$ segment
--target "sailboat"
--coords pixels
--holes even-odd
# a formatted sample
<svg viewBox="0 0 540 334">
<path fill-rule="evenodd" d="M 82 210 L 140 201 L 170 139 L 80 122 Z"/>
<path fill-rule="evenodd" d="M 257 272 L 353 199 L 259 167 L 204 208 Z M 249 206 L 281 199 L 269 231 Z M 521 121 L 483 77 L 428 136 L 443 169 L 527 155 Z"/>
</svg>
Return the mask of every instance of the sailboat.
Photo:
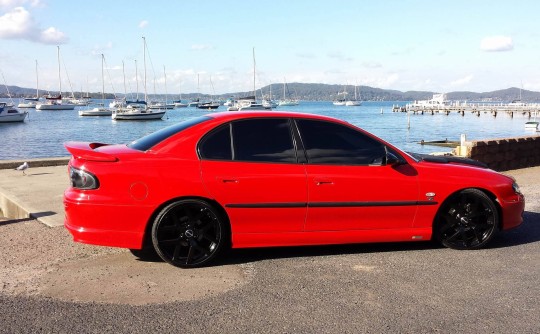
<svg viewBox="0 0 540 334">
<path fill-rule="evenodd" d="M 131 104 L 124 108 L 119 108 L 115 110 L 112 114 L 112 120 L 153 120 L 162 119 L 166 112 L 165 110 L 160 110 L 154 111 L 150 109 L 146 106 L 147 97 L 146 72 L 146 50 L 147 46 L 145 37 L 143 35 L 143 48 L 144 70 L 144 79 L 145 99 L 144 104 L 136 104 L 139 106 L 133 107 L 136 105 Z"/>
<path fill-rule="evenodd" d="M 336 100 L 333 101 L 333 105 L 339 106 L 343 106 L 346 105 L 346 101 L 345 96 L 348 94 L 344 85 L 344 90 L 343 92 L 339 92 Z"/>
<path fill-rule="evenodd" d="M 8 106 L 7 102 L 0 102 L 0 123 L 15 122 L 22 122 L 27 117 L 28 113 L 27 111 L 20 111 L 12 106 Z M 4 76 L 2 71 L 2 76 L 4 81 L 4 85 L 11 103 L 12 103 L 11 95 Z"/>
<path fill-rule="evenodd" d="M 35 97 L 30 97 L 24 98 L 25 102 L 22 102 L 18 104 L 18 108 L 36 108 L 37 103 L 39 100 L 39 87 L 38 66 L 37 60 L 35 61 L 36 65 L 36 93 Z"/>
<path fill-rule="evenodd" d="M 80 110 L 79 113 L 80 116 L 111 116 L 112 114 L 112 110 L 108 108 L 102 107 L 96 107 L 92 109 Z M 101 61 L 102 75 L 102 101 L 106 100 L 105 99 L 104 95 L 104 56 L 105 55 L 101 54 L 101 58 L 102 62 Z"/>
<path fill-rule="evenodd" d="M 192 101 L 188 103 L 188 107 L 196 107 L 199 105 L 200 101 L 200 78 L 198 73 L 197 76 L 197 98 L 193 99 Z"/>
<path fill-rule="evenodd" d="M 285 77 L 284 79 L 283 92 L 283 99 L 278 102 L 278 105 L 281 106 L 295 106 L 299 104 L 298 100 L 289 98 L 287 93 L 288 91 L 288 89 Z"/>
<path fill-rule="evenodd" d="M 149 106 L 149 109 L 174 109 L 175 106 L 174 103 L 169 104 L 167 98 L 168 94 L 167 85 L 166 75 L 165 66 L 163 67 L 164 71 L 165 93 L 165 102 L 151 102 Z"/>
<path fill-rule="evenodd" d="M 261 102 L 264 108 L 267 109 L 272 109 L 278 107 L 278 102 L 273 99 L 272 96 L 272 85 L 270 85 L 270 92 L 267 98 L 263 96 L 262 102 Z"/>
<path fill-rule="evenodd" d="M 198 109 L 213 110 L 219 108 L 220 104 L 219 102 L 213 100 L 213 95 L 212 98 L 208 101 L 199 102 L 197 106 Z M 214 95 L 215 95 L 215 92 L 213 84 L 211 77 L 210 76 L 210 81 Z"/>
<path fill-rule="evenodd" d="M 74 104 L 67 103 L 63 103 L 62 98 L 61 76 L 60 57 L 60 49 L 58 45 L 57 48 L 58 67 L 59 81 L 59 95 L 54 97 L 47 97 L 47 102 L 35 105 L 37 110 L 74 110 L 75 106 Z"/>
<path fill-rule="evenodd" d="M 229 111 L 235 111 L 256 110 L 261 110 L 268 109 L 263 106 L 262 103 L 257 102 L 256 97 L 256 69 L 255 52 L 253 47 L 253 96 L 250 96 L 238 99 L 237 104 L 234 106 L 227 109 Z"/>
<path fill-rule="evenodd" d="M 355 87 L 354 100 L 347 100 L 345 104 L 347 106 L 361 106 L 361 101 L 358 100 L 357 95 L 357 87 L 355 84 Z"/>
</svg>

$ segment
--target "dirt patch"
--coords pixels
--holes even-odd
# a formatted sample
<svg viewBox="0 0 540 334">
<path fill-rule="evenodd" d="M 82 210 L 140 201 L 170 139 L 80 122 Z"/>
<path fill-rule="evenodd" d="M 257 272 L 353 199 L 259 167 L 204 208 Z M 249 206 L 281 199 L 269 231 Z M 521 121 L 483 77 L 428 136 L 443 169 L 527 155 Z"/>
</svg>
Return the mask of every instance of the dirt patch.
<svg viewBox="0 0 540 334">
<path fill-rule="evenodd" d="M 117 304 L 142 305 L 199 299 L 223 293 L 245 283 L 249 275 L 243 266 L 233 265 L 187 270 L 177 268 L 163 262 L 147 262 L 138 260 L 129 251 L 122 249 L 85 245 L 73 242 L 68 232 L 61 227 L 49 228 L 34 220 L 10 220 L 0 219 L 0 293 L 11 295 L 26 295 L 48 297 L 67 301 L 112 303 Z"/>
</svg>

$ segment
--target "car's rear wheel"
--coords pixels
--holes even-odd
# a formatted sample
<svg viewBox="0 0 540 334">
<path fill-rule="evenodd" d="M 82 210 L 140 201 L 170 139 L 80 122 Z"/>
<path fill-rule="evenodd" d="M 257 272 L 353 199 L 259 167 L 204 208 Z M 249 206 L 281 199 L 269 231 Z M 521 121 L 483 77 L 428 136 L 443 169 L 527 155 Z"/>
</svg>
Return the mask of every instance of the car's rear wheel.
<svg viewBox="0 0 540 334">
<path fill-rule="evenodd" d="M 435 235 L 442 245 L 454 249 L 477 249 L 486 245 L 497 233 L 500 219 L 498 210 L 494 201 L 483 192 L 477 189 L 465 189 L 448 199 L 439 211 L 436 222 L 435 231 Z"/>
<path fill-rule="evenodd" d="M 216 209 L 207 202 L 196 199 L 178 200 L 162 209 L 155 219 L 152 228 L 152 242 L 157 253 L 163 260 L 175 266 L 186 268 L 191 268 L 205 265 L 215 258 L 224 246 L 226 242 L 227 229 L 224 220 Z"/>
</svg>

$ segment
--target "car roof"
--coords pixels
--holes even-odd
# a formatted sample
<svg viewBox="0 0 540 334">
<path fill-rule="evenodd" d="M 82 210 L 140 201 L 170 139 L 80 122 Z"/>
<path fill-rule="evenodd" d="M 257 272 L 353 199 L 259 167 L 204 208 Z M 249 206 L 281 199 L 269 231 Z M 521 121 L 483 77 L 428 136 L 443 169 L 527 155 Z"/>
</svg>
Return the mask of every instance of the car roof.
<svg viewBox="0 0 540 334">
<path fill-rule="evenodd" d="M 316 114 L 304 113 L 299 112 L 281 111 L 264 111 L 227 111 L 207 114 L 206 116 L 213 118 L 217 120 L 227 121 L 239 119 L 254 118 L 269 118 L 273 117 L 298 118 L 304 118 L 322 120 L 337 122 L 342 123 L 348 123 L 348 122 L 335 118 Z"/>
</svg>

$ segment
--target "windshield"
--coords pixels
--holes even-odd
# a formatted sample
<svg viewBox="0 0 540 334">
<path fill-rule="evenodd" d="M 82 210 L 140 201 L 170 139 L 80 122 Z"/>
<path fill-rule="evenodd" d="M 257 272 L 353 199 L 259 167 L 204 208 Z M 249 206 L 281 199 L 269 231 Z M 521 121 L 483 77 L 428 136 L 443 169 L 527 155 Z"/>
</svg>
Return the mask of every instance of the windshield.
<svg viewBox="0 0 540 334">
<path fill-rule="evenodd" d="M 130 148 L 142 151 L 146 151 L 166 139 L 186 129 L 210 119 L 212 118 L 206 116 L 202 116 L 183 121 L 157 131 L 134 141 L 127 145 Z"/>
</svg>

